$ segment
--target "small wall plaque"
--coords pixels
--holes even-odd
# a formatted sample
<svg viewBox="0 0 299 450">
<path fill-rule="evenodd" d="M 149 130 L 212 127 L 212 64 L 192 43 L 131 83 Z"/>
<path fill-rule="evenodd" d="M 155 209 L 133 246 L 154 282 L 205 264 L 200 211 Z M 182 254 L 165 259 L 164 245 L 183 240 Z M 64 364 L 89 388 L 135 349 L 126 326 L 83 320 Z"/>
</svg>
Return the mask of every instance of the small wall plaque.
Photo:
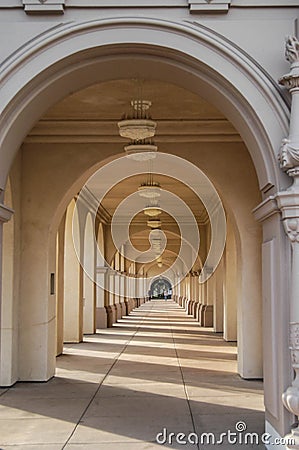
<svg viewBox="0 0 299 450">
<path fill-rule="evenodd" d="M 231 1 L 232 0 L 188 0 L 189 7 L 191 13 L 227 13 L 229 9 Z"/>
<path fill-rule="evenodd" d="M 64 10 L 65 0 L 22 0 L 25 12 L 28 14 L 63 14 Z"/>
</svg>

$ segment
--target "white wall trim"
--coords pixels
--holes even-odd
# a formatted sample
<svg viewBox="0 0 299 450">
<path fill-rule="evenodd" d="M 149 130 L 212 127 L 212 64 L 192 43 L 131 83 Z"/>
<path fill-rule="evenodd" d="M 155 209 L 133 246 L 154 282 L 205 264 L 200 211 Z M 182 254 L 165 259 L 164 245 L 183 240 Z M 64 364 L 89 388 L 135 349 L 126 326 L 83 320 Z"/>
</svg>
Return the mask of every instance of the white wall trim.
<svg viewBox="0 0 299 450">
<path fill-rule="evenodd" d="M 288 7 L 298 7 L 298 0 L 232 0 L 232 2 L 231 6 L 234 7 L 242 7 L 246 8 L 250 7 L 259 8 Z"/>
<path fill-rule="evenodd" d="M 48 6 L 46 3 L 42 5 L 38 0 L 22 0 L 24 4 L 28 4 L 27 12 L 34 9 L 34 5 L 41 6 L 35 11 L 43 13 L 43 9 L 46 14 L 50 11 L 52 7 L 50 3 L 65 4 L 65 8 L 84 8 L 82 9 L 98 8 L 102 9 L 107 8 L 176 8 L 187 8 L 188 4 L 195 6 L 191 8 L 191 12 L 195 12 L 196 8 L 196 4 L 204 6 L 207 5 L 202 11 L 203 13 L 210 8 L 210 11 L 221 9 L 221 4 L 230 4 L 230 8 L 271 8 L 280 7 L 278 8 L 298 7 L 298 0 L 212 0 L 210 3 L 205 0 L 120 0 L 47 0 Z M 11 9 L 20 9 L 23 7 L 20 0 L 0 0 L 0 8 Z M 58 9 L 59 13 L 63 12 L 63 6 Z M 200 8 L 198 8 L 198 12 L 200 12 Z M 228 8 L 227 6 L 226 11 L 227 13 Z"/>
</svg>

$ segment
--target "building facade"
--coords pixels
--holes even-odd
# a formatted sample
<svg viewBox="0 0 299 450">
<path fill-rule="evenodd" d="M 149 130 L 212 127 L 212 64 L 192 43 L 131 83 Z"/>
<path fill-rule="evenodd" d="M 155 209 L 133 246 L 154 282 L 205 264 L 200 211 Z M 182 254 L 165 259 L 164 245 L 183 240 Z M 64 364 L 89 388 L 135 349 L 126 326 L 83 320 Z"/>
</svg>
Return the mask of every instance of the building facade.
<svg viewBox="0 0 299 450">
<path fill-rule="evenodd" d="M 229 341 L 238 341 L 238 368 L 240 376 L 248 379 L 263 378 L 265 387 L 266 429 L 273 438 L 288 435 L 299 411 L 298 373 L 299 279 L 299 47 L 297 39 L 298 4 L 296 0 L 6 0 L 0 0 L 1 41 L 0 216 L 2 256 L 0 385 L 9 387 L 18 381 L 46 381 L 55 374 L 55 358 L 62 350 L 63 342 L 80 342 L 84 334 L 112 324 L 148 295 L 152 281 L 168 270 L 166 279 L 171 279 L 174 298 L 199 320 L 201 326 L 211 326 Z M 122 201 L 136 190 L 149 174 L 178 199 L 169 198 L 169 205 L 177 205 L 180 198 L 188 205 L 200 232 L 200 246 L 186 271 L 186 255 L 181 257 L 178 237 L 191 234 L 187 211 L 170 206 L 162 218 L 162 229 L 168 242 L 161 260 L 143 260 L 141 254 L 148 249 L 148 224 L 138 216 L 143 207 L 129 213 L 137 219 L 131 223 L 130 236 L 139 253 L 131 258 L 126 237 L 116 244 L 111 233 L 113 215 Z M 151 115 L 157 126 L 154 143 L 159 154 L 152 168 L 143 157 L 144 167 L 136 169 L 136 160 L 124 157 L 124 146 L 128 145 L 117 124 L 128 111 L 132 99 L 151 100 Z M 211 251 L 213 236 L 222 234 L 212 220 L 215 208 L 209 182 L 213 185 L 222 203 L 226 218 L 226 245 L 218 259 Z M 78 227 L 77 255 L 74 249 L 74 230 Z M 299 448 L 296 426 L 292 432 Z M 170 217 L 177 214 L 177 225 Z M 118 232 L 125 226 L 120 220 Z M 171 270 L 176 259 L 180 262 Z"/>
</svg>

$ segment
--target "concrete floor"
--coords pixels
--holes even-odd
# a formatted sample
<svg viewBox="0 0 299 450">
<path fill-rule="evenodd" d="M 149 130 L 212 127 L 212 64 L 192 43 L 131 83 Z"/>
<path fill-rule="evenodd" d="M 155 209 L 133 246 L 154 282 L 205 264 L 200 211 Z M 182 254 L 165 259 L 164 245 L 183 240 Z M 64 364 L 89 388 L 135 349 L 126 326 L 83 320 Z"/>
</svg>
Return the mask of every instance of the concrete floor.
<svg viewBox="0 0 299 450">
<path fill-rule="evenodd" d="M 172 439 L 163 445 L 156 443 L 156 435 L 166 428 L 168 433 L 185 433 L 194 443 L 194 432 L 200 437 L 203 432 L 215 433 L 215 438 L 219 439 L 220 434 L 230 429 L 234 432 L 237 421 L 246 422 L 248 432 L 263 433 L 264 412 L 263 401 L 263 387 L 261 382 L 242 380 L 236 373 L 236 348 L 234 344 L 224 342 L 220 335 L 213 334 L 211 330 L 203 329 L 176 304 L 170 300 L 166 301 L 149 302 L 133 312 L 110 329 L 100 330 L 98 334 L 86 337 L 84 343 L 66 346 L 64 355 L 57 358 L 57 376 L 47 383 L 19 383 L 9 389 L 0 389 L 0 448 L 24 450 L 56 450 L 60 449 L 77 450 L 140 450 L 165 448 L 198 449 L 234 449 L 265 448 L 261 445 L 235 445 L 226 441 L 221 445 L 209 445 L 179 444 Z"/>
</svg>

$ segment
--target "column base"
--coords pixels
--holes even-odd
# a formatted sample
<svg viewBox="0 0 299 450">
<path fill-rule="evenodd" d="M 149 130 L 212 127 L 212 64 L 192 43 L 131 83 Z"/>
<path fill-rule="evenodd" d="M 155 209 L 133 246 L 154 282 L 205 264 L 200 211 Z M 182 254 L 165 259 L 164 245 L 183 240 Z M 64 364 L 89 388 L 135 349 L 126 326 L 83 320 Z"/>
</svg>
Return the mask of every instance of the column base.
<svg viewBox="0 0 299 450">
<path fill-rule="evenodd" d="M 201 304 L 198 312 L 198 321 L 200 326 L 205 326 L 203 325 L 204 321 L 204 312 L 206 308 L 207 305 L 205 305 Z"/>
<path fill-rule="evenodd" d="M 299 428 L 295 428 L 297 429 L 293 429 L 290 434 L 289 434 L 284 437 L 284 441 L 286 444 L 286 449 L 293 449 L 298 450 L 299 448 Z"/>
<path fill-rule="evenodd" d="M 199 302 L 196 302 L 194 312 L 194 316 L 197 321 L 199 320 L 199 313 L 201 305 Z"/>
<path fill-rule="evenodd" d="M 126 315 L 129 315 L 131 311 L 135 308 L 137 304 L 136 299 L 128 298 L 130 299 L 125 300 L 126 310 Z"/>
<path fill-rule="evenodd" d="M 187 309 L 187 306 L 189 301 L 185 296 L 184 298 L 184 308 Z"/>
<path fill-rule="evenodd" d="M 105 307 L 107 315 L 107 326 L 108 328 L 112 327 L 115 322 L 116 324 L 116 320 L 117 314 L 115 305 L 110 305 L 106 307 Z"/>
<path fill-rule="evenodd" d="M 122 317 L 126 316 L 127 314 L 127 309 L 126 304 L 125 302 L 121 302 L 120 305 L 121 305 L 122 313 Z"/>
<path fill-rule="evenodd" d="M 107 328 L 107 312 L 105 307 L 97 307 L 96 310 L 96 328 L 98 329 L 102 329 Z"/>
<path fill-rule="evenodd" d="M 213 325 L 213 306 L 211 305 L 206 305 L 205 309 L 203 313 L 203 321 L 202 326 L 207 327 L 212 327 Z"/>
<path fill-rule="evenodd" d="M 116 313 L 116 320 L 118 320 L 122 318 L 122 308 L 120 304 L 121 303 L 117 303 L 116 305 L 115 303 Z"/>
<path fill-rule="evenodd" d="M 195 317 L 195 313 L 196 303 L 195 301 L 192 301 L 190 314 L 194 317 Z"/>
<path fill-rule="evenodd" d="M 269 441 L 270 442 L 267 442 L 265 446 L 267 450 L 274 450 L 272 449 L 279 450 L 286 450 L 286 448 L 291 448 L 286 445 L 281 444 L 280 446 L 277 442 L 283 442 L 283 438 L 273 427 L 266 419 L 265 428 L 265 432 L 270 436 Z M 285 439 L 289 439 L 289 436 L 286 436 Z M 290 440 L 288 443 L 289 443 L 290 446 Z"/>
</svg>

